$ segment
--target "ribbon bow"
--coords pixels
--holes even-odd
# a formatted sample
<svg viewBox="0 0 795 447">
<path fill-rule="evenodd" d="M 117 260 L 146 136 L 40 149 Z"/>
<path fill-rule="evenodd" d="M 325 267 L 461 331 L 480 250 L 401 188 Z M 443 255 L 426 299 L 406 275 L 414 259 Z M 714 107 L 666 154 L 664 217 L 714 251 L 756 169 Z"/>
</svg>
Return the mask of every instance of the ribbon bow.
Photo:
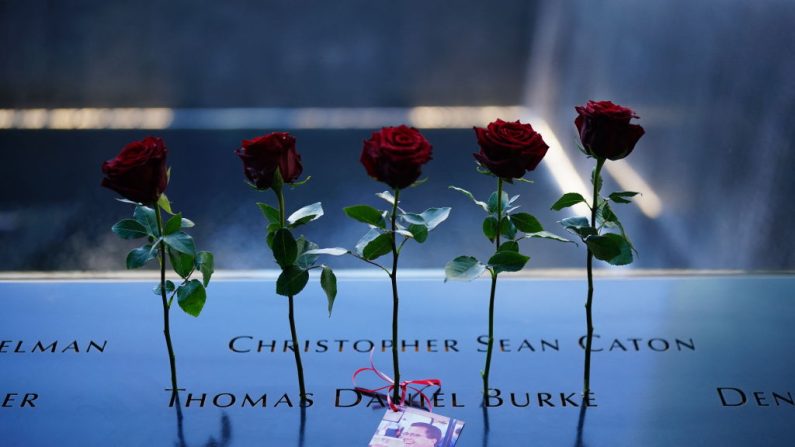
<svg viewBox="0 0 795 447">
<path fill-rule="evenodd" d="M 353 384 L 356 390 L 362 391 L 368 393 L 375 394 L 379 391 L 386 390 L 387 403 L 393 411 L 399 411 L 398 406 L 393 403 L 391 399 L 391 394 L 395 387 L 394 380 L 390 377 L 376 368 L 373 361 L 374 347 L 370 352 L 369 358 L 370 366 L 357 369 L 353 374 L 352 379 Z M 422 399 L 431 413 L 432 407 L 431 400 L 418 388 L 412 385 L 436 386 L 441 388 L 441 379 L 421 379 L 419 380 L 406 380 L 402 381 L 397 385 L 400 389 L 400 402 L 398 405 L 403 406 L 405 403 L 408 389 L 415 391 Z M 374 389 L 369 389 L 357 386 L 355 381 L 358 374 L 365 371 L 372 371 L 378 377 L 388 384 Z"/>
</svg>

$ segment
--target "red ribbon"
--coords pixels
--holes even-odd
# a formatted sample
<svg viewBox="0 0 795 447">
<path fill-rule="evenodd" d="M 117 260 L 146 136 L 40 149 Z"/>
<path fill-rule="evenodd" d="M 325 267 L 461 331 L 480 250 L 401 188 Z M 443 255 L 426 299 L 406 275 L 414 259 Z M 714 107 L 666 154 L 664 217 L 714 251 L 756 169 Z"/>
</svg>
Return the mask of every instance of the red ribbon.
<svg viewBox="0 0 795 447">
<path fill-rule="evenodd" d="M 398 406 L 393 403 L 391 399 L 391 394 L 395 387 L 394 380 L 390 377 L 376 368 L 373 361 L 374 347 L 370 352 L 370 367 L 359 368 L 353 373 L 352 380 L 355 389 L 368 393 L 375 394 L 379 391 L 386 390 L 387 403 L 393 411 L 399 411 Z M 407 380 L 401 381 L 398 385 L 400 389 L 400 407 L 405 404 L 408 389 L 411 389 L 421 396 L 422 400 L 426 403 L 428 409 L 432 413 L 432 407 L 431 400 L 418 388 L 411 385 L 437 386 L 441 388 L 441 379 L 422 379 L 420 380 Z M 369 389 L 357 386 L 355 381 L 358 374 L 365 371 L 372 371 L 377 376 L 388 384 L 374 389 Z"/>
</svg>

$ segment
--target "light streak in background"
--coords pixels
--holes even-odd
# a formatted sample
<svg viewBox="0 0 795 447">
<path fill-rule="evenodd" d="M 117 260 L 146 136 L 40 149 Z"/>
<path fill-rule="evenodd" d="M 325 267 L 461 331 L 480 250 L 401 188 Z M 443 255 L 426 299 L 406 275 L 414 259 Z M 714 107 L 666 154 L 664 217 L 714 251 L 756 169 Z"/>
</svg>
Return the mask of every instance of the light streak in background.
<svg viewBox="0 0 795 447">
<path fill-rule="evenodd" d="M 558 186 L 561 194 L 568 192 L 576 192 L 581 194 L 589 204 L 592 200 L 592 192 L 577 172 L 571 160 L 566 153 L 559 140 L 545 120 L 537 117 L 530 117 L 524 122 L 530 122 L 536 131 L 541 134 L 544 140 L 549 147 L 542 164 L 548 168 Z M 590 216 L 590 209 L 586 204 L 580 203 L 570 208 L 575 215 L 584 216 Z"/>
<path fill-rule="evenodd" d="M 130 129 L 169 129 L 174 119 L 174 110 L 166 108 L 57 108 L 55 109 L 0 109 L 0 129 L 43 129 L 70 130 L 107 129 L 111 130 Z"/>
<path fill-rule="evenodd" d="M 420 106 L 411 108 L 213 108 L 191 109 L 153 108 L 66 108 L 44 109 L 0 109 L 0 129 L 107 130 L 136 129 L 152 130 L 175 129 L 198 129 L 221 130 L 258 128 L 287 129 L 371 129 L 402 123 L 425 129 L 461 129 L 484 125 L 498 117 L 508 120 L 518 116 L 535 127 L 550 147 L 543 164 L 549 169 L 561 193 L 578 192 L 591 202 L 591 189 L 578 173 L 556 135 L 545 120 L 532 114 L 530 109 L 520 106 L 487 106 L 465 107 Z M 662 202 L 647 182 L 624 160 L 606 163 L 605 169 L 624 190 L 638 191 L 643 194 L 633 201 L 648 218 L 656 218 L 662 213 Z M 589 215 L 590 211 L 583 203 L 572 208 L 579 215 Z"/>
<path fill-rule="evenodd" d="M 610 175 L 617 181 L 622 190 L 640 192 L 640 195 L 634 197 L 633 201 L 640 209 L 643 214 L 650 218 L 658 218 L 662 212 L 662 201 L 652 188 L 624 158 L 623 160 L 611 161 L 605 164 L 605 168 Z"/>
</svg>

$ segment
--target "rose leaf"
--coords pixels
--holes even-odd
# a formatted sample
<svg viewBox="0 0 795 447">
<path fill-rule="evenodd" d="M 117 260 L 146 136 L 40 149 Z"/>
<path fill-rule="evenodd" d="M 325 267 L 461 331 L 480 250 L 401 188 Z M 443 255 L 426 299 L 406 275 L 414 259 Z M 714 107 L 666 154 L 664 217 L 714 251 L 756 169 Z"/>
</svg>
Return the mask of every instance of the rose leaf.
<svg viewBox="0 0 795 447">
<path fill-rule="evenodd" d="M 445 267 L 445 281 L 450 280 L 473 280 L 482 274 L 487 268 L 475 258 L 470 256 L 459 256 L 447 263 Z"/>
</svg>

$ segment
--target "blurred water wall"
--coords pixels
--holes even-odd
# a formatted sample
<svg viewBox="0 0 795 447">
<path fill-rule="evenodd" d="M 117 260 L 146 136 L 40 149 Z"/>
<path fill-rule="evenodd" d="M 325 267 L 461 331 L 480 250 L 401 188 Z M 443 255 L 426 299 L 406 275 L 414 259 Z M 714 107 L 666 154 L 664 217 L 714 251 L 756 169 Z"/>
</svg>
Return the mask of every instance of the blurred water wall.
<svg viewBox="0 0 795 447">
<path fill-rule="evenodd" d="M 591 165 L 574 148 L 573 107 L 590 99 L 609 99 L 636 109 L 647 132 L 625 164 L 607 172 L 605 189 L 622 189 L 630 173 L 642 181 L 647 210 L 630 204 L 617 209 L 639 251 L 636 268 L 795 269 L 795 240 L 784 225 L 795 218 L 789 198 L 795 195 L 792 114 L 795 110 L 795 49 L 791 24 L 795 22 L 795 2 L 779 0 L 743 1 L 476 1 L 409 0 L 397 2 L 347 1 L 88 1 L 0 0 L 0 248 L 0 270 L 124 269 L 124 254 L 135 245 L 111 235 L 109 226 L 132 211 L 113 200 L 114 194 L 99 187 L 99 165 L 130 141 L 155 133 L 167 141 L 174 178 L 168 193 L 179 209 L 198 223 L 193 232 L 200 246 L 215 252 L 223 268 L 274 268 L 264 244 L 264 223 L 253 202 L 272 200 L 271 194 L 255 194 L 243 184 L 240 163 L 232 154 L 242 139 L 285 128 L 296 135 L 311 183 L 290 193 L 288 208 L 322 200 L 327 214 L 306 233 L 323 246 L 352 246 L 366 229 L 349 223 L 339 209 L 355 203 L 379 204 L 373 193 L 385 189 L 368 178 L 357 161 L 362 141 L 376 127 L 407 122 L 418 126 L 434 145 L 434 159 L 424 170 L 428 183 L 404 194 L 408 209 L 452 205 L 452 217 L 421 247 L 411 247 L 402 258 L 404 266 L 438 268 L 457 254 L 488 256 L 492 246 L 478 233 L 483 216 L 466 198 L 447 189 L 450 184 L 465 186 L 484 199 L 494 187 L 492 179 L 475 173 L 471 153 L 477 150 L 471 127 L 495 118 L 535 120 L 575 169 L 568 179 L 586 183 Z M 509 187 L 550 231 L 565 214 L 548 211 L 562 191 L 560 172 L 549 157 L 530 176 L 536 184 Z M 154 125 L 128 129 L 91 126 L 84 113 L 78 125 L 53 130 L 54 110 L 92 108 L 124 109 L 156 107 Z M 583 267 L 583 247 L 530 240 L 531 267 Z M 448 107 L 469 106 L 481 111 L 453 125 L 435 125 L 422 113 L 424 106 Z M 340 267 L 361 267 L 354 259 L 342 259 Z M 312 119 L 291 119 L 301 109 Z"/>
<path fill-rule="evenodd" d="M 573 159 L 580 159 L 574 145 L 573 106 L 591 99 L 608 99 L 636 110 L 647 133 L 627 160 L 663 200 L 663 211 L 658 220 L 644 223 L 639 217 L 629 227 L 653 225 L 662 227 L 660 232 L 635 231 L 641 258 L 652 249 L 665 259 L 661 264 L 687 268 L 795 268 L 795 239 L 786 227 L 795 217 L 795 181 L 792 174 L 795 167 L 795 75 L 795 2 L 783 0 L 655 1 L 614 0 L 610 1 L 569 0 L 541 3 L 528 69 L 525 101 L 550 119 Z M 588 165 L 579 162 L 580 172 L 588 174 Z"/>
</svg>

